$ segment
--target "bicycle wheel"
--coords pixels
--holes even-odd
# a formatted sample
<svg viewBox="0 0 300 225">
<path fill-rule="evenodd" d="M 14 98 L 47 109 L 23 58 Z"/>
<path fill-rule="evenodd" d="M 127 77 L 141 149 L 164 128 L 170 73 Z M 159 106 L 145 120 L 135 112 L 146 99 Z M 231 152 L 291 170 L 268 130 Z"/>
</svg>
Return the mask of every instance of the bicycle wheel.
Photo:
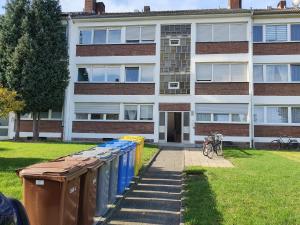
<svg viewBox="0 0 300 225">
<path fill-rule="evenodd" d="M 275 150 L 280 150 L 281 148 L 281 142 L 278 140 L 273 140 L 270 144 L 270 146 L 269 144 L 270 149 Z"/>
<path fill-rule="evenodd" d="M 214 149 L 212 145 L 213 144 L 208 144 L 207 146 L 208 152 L 208 156 L 211 160 L 213 157 L 214 153 Z"/>
<path fill-rule="evenodd" d="M 218 156 L 223 156 L 223 151 L 222 146 L 223 145 L 219 144 L 215 147 L 216 153 Z"/>
<path fill-rule="evenodd" d="M 208 153 L 207 144 L 204 143 L 203 146 L 203 151 L 202 151 L 204 156 L 208 156 Z"/>
</svg>

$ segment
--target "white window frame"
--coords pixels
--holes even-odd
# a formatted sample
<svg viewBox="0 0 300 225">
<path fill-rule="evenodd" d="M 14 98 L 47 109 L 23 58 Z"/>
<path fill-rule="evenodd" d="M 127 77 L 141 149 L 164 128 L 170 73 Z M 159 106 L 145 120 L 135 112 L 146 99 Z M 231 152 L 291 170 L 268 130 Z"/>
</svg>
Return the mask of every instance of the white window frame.
<svg viewBox="0 0 300 225">
<path fill-rule="evenodd" d="M 61 118 L 52 118 L 52 114 L 53 110 L 51 109 L 49 110 L 48 111 L 48 117 L 46 118 L 42 118 L 39 120 L 44 120 L 49 121 L 47 120 L 55 121 L 59 121 L 63 120 L 63 111 L 61 111 L 62 115 Z M 32 120 L 33 120 L 32 113 L 28 113 L 29 117 L 27 118 L 25 118 L 21 116 L 21 120 L 27 121 Z"/>
<path fill-rule="evenodd" d="M 122 39 L 123 31 L 122 27 L 117 26 L 115 27 L 94 27 L 88 28 L 90 27 L 85 27 L 79 28 L 78 43 L 78 45 L 106 45 L 121 44 L 123 43 Z M 94 41 L 95 30 L 106 30 L 106 42 L 101 44 L 95 44 Z M 91 43 L 89 44 L 80 44 L 80 31 L 90 30 L 92 32 L 91 39 Z M 109 32 L 111 30 L 120 30 L 120 42 L 118 43 L 110 43 L 108 42 Z"/>
<path fill-rule="evenodd" d="M 127 83 L 145 83 L 141 81 L 142 66 L 140 65 L 125 65 L 124 70 L 124 82 Z M 139 68 L 138 81 L 127 81 L 126 78 L 126 68 Z"/>
<path fill-rule="evenodd" d="M 264 121 L 262 122 L 257 122 L 253 121 L 255 125 L 261 125 L 278 126 L 300 126 L 300 123 L 292 123 L 292 108 L 296 107 L 296 108 L 300 107 L 300 105 L 267 105 L 256 105 L 253 107 L 263 107 L 264 117 Z M 288 108 L 288 122 L 286 123 L 270 123 L 268 122 L 267 113 L 267 108 L 270 107 L 284 107 Z"/>
<path fill-rule="evenodd" d="M 123 110 L 123 121 L 130 122 L 150 122 L 154 121 L 154 104 L 138 104 L 124 103 L 122 108 L 120 109 Z M 147 105 L 152 105 L 153 107 L 153 116 L 152 120 L 141 120 L 140 118 L 141 106 L 149 106 Z M 125 117 L 125 107 L 127 106 L 137 106 L 137 120 L 126 120 Z"/>
<path fill-rule="evenodd" d="M 105 65 L 101 66 L 103 65 L 93 65 L 95 66 L 91 66 L 91 77 L 88 79 L 91 80 L 89 83 L 120 83 L 121 79 L 121 66 Z M 119 82 L 116 82 L 108 81 L 108 73 L 107 69 L 110 68 L 119 68 Z M 93 78 L 94 68 L 104 68 L 105 76 L 105 80 L 103 81 L 93 81 Z"/>
<path fill-rule="evenodd" d="M 232 115 L 238 114 L 240 113 L 200 113 L 196 112 L 196 123 L 200 123 L 205 124 L 205 123 L 220 124 L 249 124 L 249 117 L 248 112 L 246 116 L 247 118 L 247 120 L 245 121 L 233 121 L 232 119 Z M 214 121 L 214 115 L 217 114 L 224 114 L 229 115 L 229 120 L 227 121 Z M 210 119 L 211 117 L 210 121 L 201 121 L 197 119 L 197 114 L 210 114 Z"/>
<path fill-rule="evenodd" d="M 249 82 L 249 78 L 248 71 L 249 71 L 248 64 L 246 63 L 208 63 L 210 62 L 206 63 L 206 62 L 202 64 L 210 64 L 212 68 L 211 73 L 212 71 L 211 77 L 211 81 L 205 80 L 206 81 L 197 80 L 197 70 L 196 73 L 196 83 L 245 83 Z M 214 65 L 228 65 L 229 67 L 229 81 L 215 81 L 214 78 Z M 232 69 L 231 71 L 232 65 L 242 65 L 246 66 L 246 72 L 245 77 L 246 77 L 245 81 L 232 81 Z M 198 62 L 195 63 L 198 64 Z M 200 62 L 199 64 L 201 64 Z M 196 67 L 197 69 L 197 66 Z"/>
<path fill-rule="evenodd" d="M 8 125 L 6 126 L 1 126 L 0 124 L 0 129 L 3 130 L 7 130 L 7 133 L 9 133 L 9 119 L 7 119 L 8 123 Z M 8 136 L 9 135 L 5 136 L 0 136 L 0 138 L 7 138 Z M 5 120 L 6 120 L 6 119 L 5 118 Z"/>
<path fill-rule="evenodd" d="M 291 66 L 294 65 L 300 65 L 300 63 L 292 63 L 288 64 L 280 63 L 269 64 L 271 63 L 266 64 L 258 63 L 254 63 L 253 66 L 254 68 L 254 65 L 262 65 L 263 67 L 263 80 L 262 82 L 258 82 L 254 81 L 254 83 L 270 83 L 285 84 L 290 83 L 294 84 L 300 83 L 300 81 L 292 81 L 292 71 Z M 287 65 L 288 67 L 288 81 L 286 82 L 271 82 L 267 81 L 267 66 L 269 65 Z M 254 79 L 254 75 L 253 73 L 253 77 Z"/>
<path fill-rule="evenodd" d="M 154 25 L 148 24 L 150 25 L 134 25 L 126 26 L 125 29 L 125 43 L 127 44 L 141 44 L 154 43 L 156 42 L 156 25 Z M 129 26 L 135 27 L 139 27 L 139 42 L 133 43 L 128 42 L 128 43 L 127 42 L 126 37 L 127 27 L 131 27 Z M 155 31 L 155 36 L 153 42 L 149 41 L 143 41 L 142 38 L 142 27 L 146 27 L 148 26 L 153 26 Z"/>
<path fill-rule="evenodd" d="M 91 115 L 93 114 L 97 114 L 97 113 L 75 113 L 75 117 L 74 117 L 75 119 L 73 120 L 78 121 L 90 121 L 103 122 L 107 121 L 109 122 L 120 121 L 120 113 L 118 113 L 119 117 L 119 119 L 117 120 L 107 120 L 107 114 L 118 114 L 116 113 L 99 113 L 98 114 L 102 114 L 104 115 L 103 119 L 97 119 L 99 120 L 91 119 Z M 86 114 L 88 115 L 88 119 L 78 119 L 76 118 L 76 114 Z"/>
</svg>

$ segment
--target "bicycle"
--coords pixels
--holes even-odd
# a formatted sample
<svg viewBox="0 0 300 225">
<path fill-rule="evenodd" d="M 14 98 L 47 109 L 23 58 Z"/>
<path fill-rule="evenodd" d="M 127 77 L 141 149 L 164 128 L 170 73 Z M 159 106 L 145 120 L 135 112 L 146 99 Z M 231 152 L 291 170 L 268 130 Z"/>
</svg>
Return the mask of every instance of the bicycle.
<svg viewBox="0 0 300 225">
<path fill-rule="evenodd" d="M 285 136 L 280 136 L 279 138 L 274 140 L 270 142 L 270 148 L 273 150 L 291 149 L 298 149 L 299 147 L 299 143 L 297 139 L 292 139 L 291 137 Z M 287 141 L 284 140 L 287 139 Z"/>
<path fill-rule="evenodd" d="M 214 154 L 215 152 L 217 156 L 223 156 L 223 149 L 222 147 L 223 135 L 218 133 L 214 133 L 206 138 L 205 139 L 203 146 L 203 155 L 211 159 L 212 159 Z"/>
</svg>

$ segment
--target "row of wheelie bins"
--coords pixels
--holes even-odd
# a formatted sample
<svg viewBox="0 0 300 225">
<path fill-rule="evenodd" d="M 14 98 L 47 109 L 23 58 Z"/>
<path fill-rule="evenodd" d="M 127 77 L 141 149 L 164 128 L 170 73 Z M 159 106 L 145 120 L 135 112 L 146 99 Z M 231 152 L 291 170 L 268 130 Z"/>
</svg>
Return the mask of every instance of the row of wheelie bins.
<svg viewBox="0 0 300 225">
<path fill-rule="evenodd" d="M 108 211 L 110 206 L 117 200 L 118 195 L 122 195 L 130 185 L 135 175 L 137 175 L 142 165 L 142 156 L 144 141 L 144 137 L 126 136 L 120 139 L 102 143 L 91 149 L 83 151 L 51 161 L 37 164 L 30 166 L 18 171 L 17 174 L 22 178 L 23 186 L 23 202 L 28 214 L 30 225 L 93 225 L 96 217 L 104 217 Z"/>
</svg>

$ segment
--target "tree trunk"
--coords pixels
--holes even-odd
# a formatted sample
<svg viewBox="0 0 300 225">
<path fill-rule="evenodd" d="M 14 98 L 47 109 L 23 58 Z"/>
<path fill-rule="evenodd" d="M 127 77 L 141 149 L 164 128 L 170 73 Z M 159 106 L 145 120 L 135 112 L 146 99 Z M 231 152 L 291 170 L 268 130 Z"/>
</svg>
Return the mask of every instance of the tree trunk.
<svg viewBox="0 0 300 225">
<path fill-rule="evenodd" d="M 33 141 L 38 141 L 39 137 L 38 126 L 39 126 L 38 121 L 38 117 L 39 117 L 37 112 L 33 112 L 32 116 L 33 114 Z"/>
<path fill-rule="evenodd" d="M 20 139 L 20 127 L 21 113 L 19 112 L 16 113 L 15 124 L 15 135 L 14 140 L 17 141 Z"/>
</svg>

